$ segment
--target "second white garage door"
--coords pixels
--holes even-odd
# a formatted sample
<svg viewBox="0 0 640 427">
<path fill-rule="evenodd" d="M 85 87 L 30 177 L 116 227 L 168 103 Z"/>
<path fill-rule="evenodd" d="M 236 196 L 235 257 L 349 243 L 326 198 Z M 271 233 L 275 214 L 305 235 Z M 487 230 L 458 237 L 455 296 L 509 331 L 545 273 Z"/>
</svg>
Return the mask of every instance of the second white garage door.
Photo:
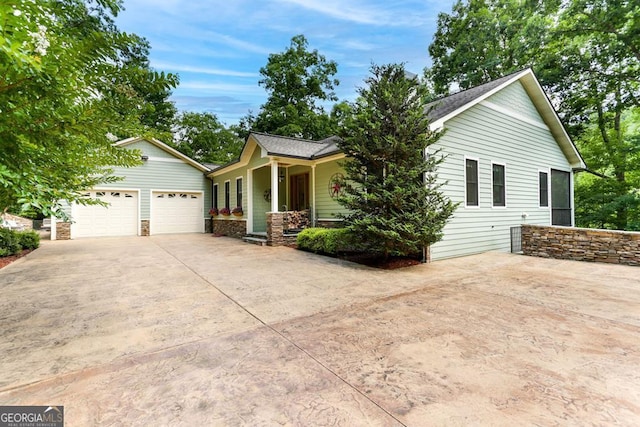
<svg viewBox="0 0 640 427">
<path fill-rule="evenodd" d="M 202 193 L 188 192 L 160 192 L 154 191 L 151 195 L 151 234 L 183 233 L 204 231 L 204 216 L 203 209 L 204 202 Z"/>
</svg>

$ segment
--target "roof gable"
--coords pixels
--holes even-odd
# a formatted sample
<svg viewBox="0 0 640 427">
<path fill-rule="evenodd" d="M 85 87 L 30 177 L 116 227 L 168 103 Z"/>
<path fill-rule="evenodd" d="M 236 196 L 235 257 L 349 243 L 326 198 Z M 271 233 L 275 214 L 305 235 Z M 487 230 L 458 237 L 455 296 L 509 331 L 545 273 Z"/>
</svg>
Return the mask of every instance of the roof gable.
<svg viewBox="0 0 640 427">
<path fill-rule="evenodd" d="M 260 147 L 264 149 L 268 155 L 272 155 L 310 160 L 332 154 L 339 153 L 340 149 L 337 146 L 338 137 L 332 137 L 319 141 L 273 135 L 264 133 L 252 132 L 249 136 L 254 138 Z"/>
<path fill-rule="evenodd" d="M 545 92 L 540 85 L 532 70 L 528 68 L 481 85 L 429 103 L 426 108 L 431 122 L 430 126 L 432 130 L 442 129 L 447 121 L 457 116 L 485 100 L 510 85 L 518 81 L 521 83 L 541 117 L 570 163 L 575 168 L 587 168 L 575 145 L 567 133 L 562 123 Z"/>
<path fill-rule="evenodd" d="M 180 152 L 176 150 L 164 143 L 154 138 L 136 137 L 125 139 L 114 143 L 114 146 L 119 147 L 124 147 L 141 141 L 145 141 L 153 145 L 167 153 L 181 160 L 195 168 L 203 172 L 209 172 L 210 170 L 208 167 L 201 164 Z"/>
</svg>

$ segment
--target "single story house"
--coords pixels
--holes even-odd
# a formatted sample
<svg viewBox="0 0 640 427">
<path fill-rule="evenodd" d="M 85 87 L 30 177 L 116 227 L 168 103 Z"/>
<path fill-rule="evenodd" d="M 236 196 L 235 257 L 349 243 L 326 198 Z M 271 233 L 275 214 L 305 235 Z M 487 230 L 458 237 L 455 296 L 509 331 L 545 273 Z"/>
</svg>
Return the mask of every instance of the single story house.
<svg viewBox="0 0 640 427">
<path fill-rule="evenodd" d="M 432 130 L 447 130 L 435 145 L 447 157 L 438 170 L 439 178 L 448 183 L 442 189 L 449 198 L 460 205 L 444 229 L 444 239 L 430 247 L 432 260 L 496 250 L 508 251 L 510 247 L 510 227 L 525 224 L 574 226 L 573 185 L 573 173 L 586 168 L 584 161 L 565 130 L 557 114 L 531 69 L 521 71 L 436 101 L 428 106 Z M 213 206 L 219 209 L 241 207 L 243 212 L 237 215 L 219 215 L 213 219 L 213 230 L 217 233 L 241 237 L 276 245 L 287 241 L 288 235 L 305 226 L 330 226 L 339 222 L 335 215 L 344 210 L 335 200 L 340 189 L 336 184 L 344 173 L 340 165 L 345 156 L 337 146 L 335 136 L 318 142 L 254 132 L 250 134 L 238 160 L 213 170 L 208 175 L 213 181 Z"/>
<path fill-rule="evenodd" d="M 114 144 L 123 149 L 138 149 L 142 154 L 142 165 L 130 168 L 114 168 L 114 175 L 124 177 L 123 180 L 87 190 L 85 195 L 106 202 L 110 206 L 70 204 L 66 206 L 66 212 L 72 222 L 55 221 L 56 226 L 52 228 L 52 240 L 57 240 L 90 237 L 139 235 L 143 236 L 170 233 L 204 232 L 210 220 L 209 211 L 211 204 L 211 182 L 206 176 L 210 169 L 177 151 L 157 139 L 137 137 L 120 141 Z"/>
</svg>

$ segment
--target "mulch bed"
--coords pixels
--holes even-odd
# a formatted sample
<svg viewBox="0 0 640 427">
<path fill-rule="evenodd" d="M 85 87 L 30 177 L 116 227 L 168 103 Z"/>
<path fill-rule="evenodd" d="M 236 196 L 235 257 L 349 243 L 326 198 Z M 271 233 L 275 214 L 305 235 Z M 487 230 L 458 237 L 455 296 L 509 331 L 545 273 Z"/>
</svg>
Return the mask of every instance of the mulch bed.
<svg viewBox="0 0 640 427">
<path fill-rule="evenodd" d="M 3 268 L 8 265 L 20 258 L 28 254 L 34 250 L 32 249 L 28 249 L 30 250 L 23 250 L 20 254 L 4 257 L 0 257 L 0 269 Z"/>
<path fill-rule="evenodd" d="M 392 256 L 385 260 L 384 257 L 375 254 L 359 253 L 341 254 L 337 256 L 322 253 L 318 255 L 333 257 L 379 269 L 391 270 L 408 267 L 421 264 L 422 263 L 418 257 L 396 257 Z M 297 243 L 286 245 L 291 248 L 298 249 Z"/>
<path fill-rule="evenodd" d="M 386 259 L 378 255 L 364 254 L 354 254 L 348 255 L 341 256 L 338 258 L 380 269 L 390 270 L 408 267 L 421 264 L 420 260 L 410 257 L 395 257 L 393 256 Z"/>
</svg>

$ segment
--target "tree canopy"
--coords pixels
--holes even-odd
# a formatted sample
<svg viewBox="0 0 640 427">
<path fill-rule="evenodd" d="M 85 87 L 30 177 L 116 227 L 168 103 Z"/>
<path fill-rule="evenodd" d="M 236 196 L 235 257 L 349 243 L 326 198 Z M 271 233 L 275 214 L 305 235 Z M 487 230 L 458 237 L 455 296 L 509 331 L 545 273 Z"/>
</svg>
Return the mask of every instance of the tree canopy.
<svg viewBox="0 0 640 427">
<path fill-rule="evenodd" d="M 253 130 L 281 135 L 313 139 L 320 139 L 331 135 L 335 132 L 330 116 L 326 113 L 322 104 L 323 101 L 336 101 L 337 98 L 333 90 L 340 83 L 334 76 L 337 72 L 337 63 L 328 60 L 316 50 L 308 51 L 308 40 L 302 34 L 292 37 L 290 47 L 283 52 L 269 55 L 267 64 L 260 69 L 261 79 L 259 84 L 265 88 L 269 97 L 256 117 L 247 116 Z"/>
<path fill-rule="evenodd" d="M 154 72 L 131 60 L 136 50 L 144 58 L 145 42 L 141 38 L 118 31 L 113 21 L 122 6 L 118 0 L 85 1 L 81 0 L 9 0 L 0 4 L 0 179 L 0 205 L 3 210 L 12 207 L 21 210 L 61 214 L 59 201 L 63 199 L 86 203 L 80 192 L 116 178 L 109 175 L 111 166 L 133 166 L 139 161 L 138 153 L 114 148 L 112 142 L 119 137 L 149 133 L 149 129 L 141 121 L 146 108 L 141 108 L 141 95 L 136 89 L 136 83 L 150 85 L 159 92 L 170 90 L 177 82 L 176 76 Z"/>
<path fill-rule="evenodd" d="M 535 0 L 522 2 L 517 0 L 471 0 L 456 2 L 451 14 L 440 13 L 437 32 L 429 49 L 434 65 L 424 72 L 439 95 L 446 95 L 452 86 L 465 89 L 528 66 L 532 66 L 567 126 L 570 135 L 576 142 L 590 168 L 607 177 L 597 186 L 590 177 L 579 175 L 576 193 L 578 225 L 588 225 L 594 223 L 583 215 L 588 212 L 602 211 L 597 215 L 610 218 L 600 223 L 609 228 L 630 229 L 636 227 L 629 221 L 636 213 L 640 202 L 637 184 L 628 178 L 636 175 L 640 167 L 634 154 L 638 151 L 635 129 L 622 123 L 635 115 L 629 113 L 640 104 L 640 10 L 636 2 L 625 0 Z M 590 185 L 579 185 L 584 179 Z"/>
<path fill-rule="evenodd" d="M 225 164 L 237 158 L 240 154 L 244 141 L 223 125 L 214 114 L 204 113 L 184 112 L 177 117 L 175 128 L 174 147 L 188 156 L 201 163 Z"/>
<path fill-rule="evenodd" d="M 359 98 L 353 106 L 353 115 L 347 118 L 341 133 L 342 140 L 339 144 L 346 156 L 344 167 L 347 174 L 345 193 L 338 200 L 351 212 L 345 215 L 346 226 L 369 245 L 370 249 L 388 256 L 392 254 L 407 255 L 419 253 L 424 247 L 441 240 L 444 225 L 457 207 L 439 191 L 442 184 L 437 182 L 437 167 L 443 158 L 435 152 L 426 155 L 426 149 L 437 141 L 441 134 L 430 131 L 425 109 L 427 96 L 426 87 L 416 79 L 407 79 L 403 65 L 371 66 L 371 76 L 365 80 L 366 88 L 359 89 Z"/>
</svg>

